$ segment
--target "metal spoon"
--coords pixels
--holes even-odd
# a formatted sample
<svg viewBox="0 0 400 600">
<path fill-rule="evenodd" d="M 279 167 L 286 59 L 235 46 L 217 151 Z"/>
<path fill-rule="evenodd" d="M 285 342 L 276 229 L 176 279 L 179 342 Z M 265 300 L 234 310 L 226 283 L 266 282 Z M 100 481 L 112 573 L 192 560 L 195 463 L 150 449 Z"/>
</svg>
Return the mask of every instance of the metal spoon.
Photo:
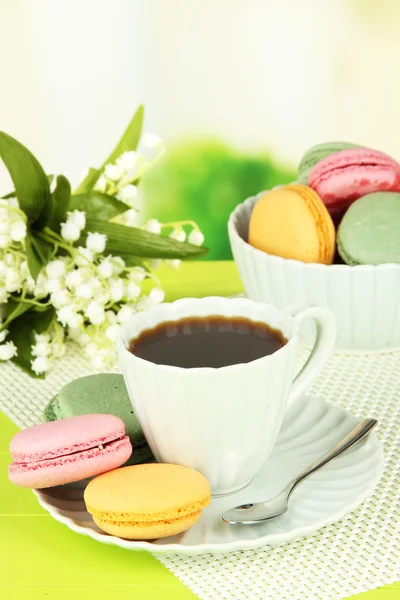
<svg viewBox="0 0 400 600">
<path fill-rule="evenodd" d="M 356 443 L 366 436 L 376 425 L 377 421 L 373 419 L 367 419 L 362 422 L 352 431 L 338 444 L 319 459 L 313 463 L 295 478 L 275 497 L 265 502 L 249 503 L 238 506 L 224 513 L 222 519 L 227 523 L 237 525 L 249 525 L 261 523 L 281 515 L 288 509 L 288 500 L 296 487 L 309 476 L 346 451 Z"/>
</svg>

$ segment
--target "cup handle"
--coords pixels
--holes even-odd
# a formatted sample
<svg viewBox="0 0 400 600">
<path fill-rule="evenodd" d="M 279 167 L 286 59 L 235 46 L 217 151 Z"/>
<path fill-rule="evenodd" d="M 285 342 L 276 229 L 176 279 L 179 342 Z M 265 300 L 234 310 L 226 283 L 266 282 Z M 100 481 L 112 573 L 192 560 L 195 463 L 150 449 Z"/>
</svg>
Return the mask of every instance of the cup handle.
<svg viewBox="0 0 400 600">
<path fill-rule="evenodd" d="M 306 362 L 293 381 L 292 388 L 289 396 L 288 407 L 307 390 L 318 375 L 319 375 L 332 352 L 335 344 L 337 331 L 336 324 L 336 320 L 334 314 L 328 309 L 316 306 L 312 306 L 301 309 L 293 307 L 290 311 L 295 321 L 300 328 L 303 322 L 308 319 L 313 319 L 316 324 L 316 338 L 312 349 Z"/>
</svg>

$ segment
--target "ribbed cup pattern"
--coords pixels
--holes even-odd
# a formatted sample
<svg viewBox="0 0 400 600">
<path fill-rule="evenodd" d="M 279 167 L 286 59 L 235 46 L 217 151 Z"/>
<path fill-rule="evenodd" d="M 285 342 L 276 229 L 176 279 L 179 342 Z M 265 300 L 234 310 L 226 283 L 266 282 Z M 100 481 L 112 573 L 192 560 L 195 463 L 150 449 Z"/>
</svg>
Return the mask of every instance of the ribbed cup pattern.
<svg viewBox="0 0 400 600">
<path fill-rule="evenodd" d="M 140 332 L 161 322 L 178 320 L 188 316 L 222 315 L 247 317 L 252 320 L 265 322 L 280 329 L 289 339 L 292 335 L 292 318 L 283 315 L 271 306 L 259 305 L 247 299 L 208 298 L 204 299 L 186 299 L 135 315 L 130 323 L 123 326 L 118 344 L 119 360 L 132 403 L 147 440 L 157 460 L 191 467 L 203 473 L 209 481 L 213 493 L 222 494 L 242 487 L 254 477 L 272 451 L 283 421 L 294 373 L 297 335 L 275 353 L 252 362 L 215 369 L 211 368 L 184 369 L 151 363 L 132 355 L 126 348 L 130 339 Z"/>
<path fill-rule="evenodd" d="M 270 303 L 281 309 L 297 303 L 305 305 L 317 305 L 330 309 L 336 317 L 338 330 L 336 348 L 348 350 L 379 350 L 400 346 L 400 265 L 393 264 L 373 266 L 366 265 L 360 266 L 308 264 L 271 255 L 254 248 L 247 243 L 249 222 L 252 209 L 259 196 L 248 199 L 236 208 L 229 219 L 228 230 L 233 254 L 247 294 L 251 299 L 261 302 Z M 311 324 L 306 333 L 306 341 L 310 344 L 312 332 Z"/>
</svg>

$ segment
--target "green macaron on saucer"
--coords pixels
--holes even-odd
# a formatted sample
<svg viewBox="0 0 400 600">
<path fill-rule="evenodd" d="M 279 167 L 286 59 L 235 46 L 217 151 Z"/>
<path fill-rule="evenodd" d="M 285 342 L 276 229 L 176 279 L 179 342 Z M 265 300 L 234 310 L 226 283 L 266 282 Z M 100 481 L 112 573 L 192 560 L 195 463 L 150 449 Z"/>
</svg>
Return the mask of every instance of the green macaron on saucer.
<svg viewBox="0 0 400 600">
<path fill-rule="evenodd" d="M 127 464 L 138 464 L 155 460 L 142 431 L 132 407 L 124 381 L 123 376 L 119 374 L 104 373 L 91 375 L 74 380 L 64 386 L 52 399 L 43 412 L 45 421 L 52 421 L 85 414 L 111 414 L 120 418 L 124 423 L 133 448 L 133 453 Z"/>
</svg>

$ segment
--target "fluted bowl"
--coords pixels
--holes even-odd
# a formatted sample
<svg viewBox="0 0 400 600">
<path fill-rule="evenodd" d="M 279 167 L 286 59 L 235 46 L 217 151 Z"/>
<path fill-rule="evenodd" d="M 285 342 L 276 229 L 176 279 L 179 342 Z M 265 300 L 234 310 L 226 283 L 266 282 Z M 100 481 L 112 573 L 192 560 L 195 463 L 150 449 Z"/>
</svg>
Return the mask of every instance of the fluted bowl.
<svg viewBox="0 0 400 600">
<path fill-rule="evenodd" d="M 237 206 L 230 216 L 228 224 L 228 233 L 234 258 L 247 295 L 253 300 L 275 305 L 279 310 L 297 304 L 322 306 L 330 309 L 336 317 L 338 330 L 336 348 L 346 351 L 373 351 L 392 350 L 400 348 L 400 265 L 394 264 L 351 266 L 341 264 L 327 265 L 301 262 L 268 254 L 251 246 L 247 241 L 250 217 L 254 206 L 264 191 Z M 304 338 L 305 344 L 310 344 L 313 334 L 311 325 Z"/>
</svg>

